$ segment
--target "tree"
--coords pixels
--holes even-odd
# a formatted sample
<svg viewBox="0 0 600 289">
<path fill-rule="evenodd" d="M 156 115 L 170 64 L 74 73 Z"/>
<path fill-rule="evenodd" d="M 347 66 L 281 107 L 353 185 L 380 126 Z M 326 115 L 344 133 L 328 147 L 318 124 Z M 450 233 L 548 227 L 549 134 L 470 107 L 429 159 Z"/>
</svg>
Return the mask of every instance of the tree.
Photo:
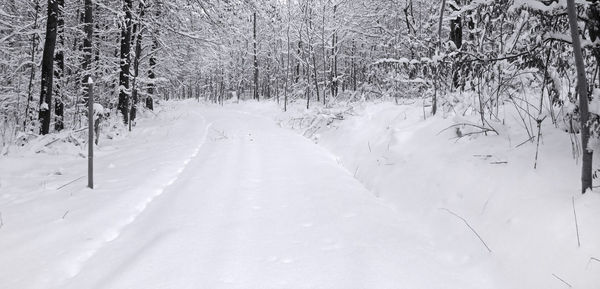
<svg viewBox="0 0 600 289">
<path fill-rule="evenodd" d="M 143 30 L 142 23 L 144 16 L 145 9 L 144 2 L 140 0 L 139 7 L 139 12 L 136 18 L 136 22 L 133 25 L 133 32 L 135 47 L 134 52 L 133 63 L 132 86 L 132 101 L 130 113 L 130 121 L 132 122 L 136 119 L 137 105 L 139 100 L 138 97 L 138 82 L 137 82 L 139 70 L 139 64 L 142 51 L 142 42 Z"/>
<path fill-rule="evenodd" d="M 121 24 L 120 49 L 120 62 L 119 85 L 119 91 L 118 108 L 123 116 L 123 120 L 126 125 L 129 121 L 130 99 L 129 83 L 130 71 L 130 53 L 131 41 L 132 19 L 132 0 L 123 0 L 123 10 L 125 14 L 125 18 Z"/>
<path fill-rule="evenodd" d="M 150 55 L 149 60 L 148 77 L 149 81 L 147 91 L 148 94 L 145 100 L 145 105 L 148 109 L 153 110 L 154 108 L 153 96 L 155 93 L 155 84 L 154 82 L 156 78 L 155 69 L 156 69 L 157 61 L 155 55 L 158 49 L 159 49 L 158 36 L 159 31 L 157 29 L 152 32 L 152 43 Z M 158 7 L 158 3 L 155 3 L 156 14 L 155 12 L 157 20 L 160 16 L 160 7 Z"/>
<path fill-rule="evenodd" d="M 84 31 L 85 35 L 83 43 L 84 60 L 83 62 L 82 69 L 84 73 L 83 81 L 83 85 L 87 85 L 89 76 L 91 77 L 92 56 L 93 24 L 93 11 L 92 0 L 84 0 Z"/>
<path fill-rule="evenodd" d="M 58 0 L 48 0 L 46 31 L 42 62 L 41 86 L 39 114 L 40 128 L 40 134 L 44 135 L 49 133 L 51 114 L 51 110 L 53 86 L 54 62 L 54 55 L 56 43 L 59 11 L 59 4 Z"/>
<path fill-rule="evenodd" d="M 37 34 L 33 33 L 31 37 L 31 41 L 30 66 L 31 66 L 29 80 L 27 98 L 25 112 L 25 117 L 23 123 L 23 131 L 27 130 L 27 121 L 34 119 L 30 114 L 30 105 L 33 100 L 33 86 L 36 73 L 37 66 L 34 64 L 37 53 L 38 39 Z M 39 0 L 35 0 L 34 5 L 35 8 L 34 17 L 33 29 L 37 30 L 38 26 L 39 11 L 40 9 Z"/>
<path fill-rule="evenodd" d="M 55 131 L 61 131 L 64 127 L 64 108 L 62 88 L 61 81 L 63 77 L 64 73 L 64 29 L 65 25 L 64 16 L 64 0 L 55 0 L 58 2 L 58 6 L 57 41 L 59 45 L 58 51 L 56 52 L 54 61 L 56 66 L 54 72 L 55 82 L 54 80 L 56 93 L 55 100 Z"/>
<path fill-rule="evenodd" d="M 259 94 L 258 90 L 259 86 L 259 72 L 257 56 L 258 52 L 257 48 L 257 44 L 256 23 L 256 12 L 254 12 L 253 15 L 253 55 L 254 77 L 254 93 L 253 98 L 257 100 L 259 100 Z"/>
<path fill-rule="evenodd" d="M 582 168 L 581 179 L 582 183 L 581 190 L 584 194 L 588 189 L 592 190 L 592 151 L 589 150 L 588 145 L 590 134 L 590 129 L 588 123 L 589 116 L 588 105 L 588 86 L 582 52 L 581 42 L 579 34 L 578 21 L 576 9 L 574 0 L 567 0 L 567 9 L 574 56 L 577 73 L 577 89 L 579 96 L 579 113 L 581 129 L 582 161 Z"/>
</svg>

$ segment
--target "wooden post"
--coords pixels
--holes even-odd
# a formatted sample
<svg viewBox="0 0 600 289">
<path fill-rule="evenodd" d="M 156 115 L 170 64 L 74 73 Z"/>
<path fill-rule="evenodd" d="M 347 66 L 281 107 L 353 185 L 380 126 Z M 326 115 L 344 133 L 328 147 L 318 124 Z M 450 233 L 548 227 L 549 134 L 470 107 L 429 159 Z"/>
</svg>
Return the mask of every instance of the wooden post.
<svg viewBox="0 0 600 289">
<path fill-rule="evenodd" d="M 94 107 L 93 92 L 93 81 L 92 77 L 88 77 L 87 86 L 88 84 L 88 145 L 88 187 L 93 189 L 93 161 L 94 129 L 94 110 L 93 105 Z"/>
</svg>

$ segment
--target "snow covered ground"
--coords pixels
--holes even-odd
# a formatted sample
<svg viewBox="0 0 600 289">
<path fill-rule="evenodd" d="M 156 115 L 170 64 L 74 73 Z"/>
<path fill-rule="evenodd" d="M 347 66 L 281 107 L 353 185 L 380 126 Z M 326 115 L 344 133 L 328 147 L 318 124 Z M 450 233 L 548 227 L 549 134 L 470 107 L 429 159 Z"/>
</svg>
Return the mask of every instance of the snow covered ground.
<svg viewBox="0 0 600 289">
<path fill-rule="evenodd" d="M 552 126 L 549 122 L 543 127 L 537 169 L 533 169 L 535 158 L 535 143 L 524 142 L 529 138 L 525 131 L 507 110 L 505 123 L 491 123 L 501 134 L 478 134 L 458 139 L 456 129 L 446 129 L 457 123 L 479 123 L 478 117 L 435 117 L 424 120 L 424 110 L 420 102 L 404 105 L 377 103 L 342 105 L 327 109 L 316 107 L 307 112 L 301 104 L 292 106 L 289 113 L 280 113 L 276 108 L 250 103 L 242 104 L 242 109 L 269 115 L 285 127 L 292 128 L 310 138 L 336 155 L 337 159 L 374 195 L 393 207 L 400 216 L 414 220 L 427 235 L 431 250 L 458 268 L 478 268 L 492 264 L 510 288 L 597 288 L 600 283 L 600 230 L 600 197 L 597 192 L 580 195 L 579 164 L 572 158 L 571 141 L 568 134 Z M 580 247 L 578 245 L 574 207 L 577 215 Z M 476 129 L 460 127 L 463 136 Z M 466 221 L 480 236 L 475 235 L 462 219 Z M 493 284 L 497 288 L 508 288 L 503 284 Z M 595 164 L 600 161 L 596 153 Z"/>
<path fill-rule="evenodd" d="M 454 129 L 438 133 L 458 120 L 437 117 L 423 120 L 423 109 L 417 105 L 370 104 L 304 112 L 299 105 L 282 114 L 275 104 L 249 102 L 222 107 L 188 102 L 168 102 L 156 116 L 142 120 L 128 136 L 100 141 L 96 161 L 96 190 L 85 189 L 85 148 L 60 147 L 25 147 L 0 158 L 0 288 L 569 288 L 596 288 L 600 281 L 600 260 L 600 239 L 600 198 L 597 193 L 578 195 L 578 166 L 570 156 L 569 136 L 553 128 L 545 129 L 537 170 L 532 169 L 535 146 L 528 143 L 516 148 L 524 139 L 517 127 L 503 126 L 500 136 L 481 136 L 456 140 Z M 576 208 L 581 246 L 577 244 L 572 200 Z"/>
</svg>

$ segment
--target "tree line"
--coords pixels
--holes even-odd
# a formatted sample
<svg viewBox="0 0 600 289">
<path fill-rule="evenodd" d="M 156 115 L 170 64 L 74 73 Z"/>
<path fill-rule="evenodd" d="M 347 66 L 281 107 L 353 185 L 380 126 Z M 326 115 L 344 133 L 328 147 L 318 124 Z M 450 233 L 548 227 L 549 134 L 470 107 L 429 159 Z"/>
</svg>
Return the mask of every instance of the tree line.
<svg viewBox="0 0 600 289">
<path fill-rule="evenodd" d="M 543 0 L 267 0 L 2 0 L 0 7 L 0 109 L 2 115 L 2 146 L 21 138 L 85 126 L 85 80 L 92 76 L 97 86 L 97 101 L 120 117 L 125 124 L 134 123 L 138 109 L 152 109 L 156 100 L 175 98 L 201 98 L 220 103 L 230 99 L 275 99 L 285 110 L 290 101 L 304 101 L 307 108 L 314 104 L 327 105 L 338 100 L 399 99 L 411 98 L 422 101 L 431 114 L 479 115 L 481 133 L 499 132 L 495 129 L 502 120 L 502 111 L 508 107 L 516 112 L 531 142 L 540 141 L 542 124 L 550 123 L 582 138 L 574 151 L 583 157 L 583 190 L 592 186 L 592 153 L 587 148 L 588 139 L 597 137 L 600 123 L 596 110 L 588 113 L 588 103 L 596 98 L 595 90 L 600 86 L 599 65 L 600 5 L 599 1 Z"/>
</svg>

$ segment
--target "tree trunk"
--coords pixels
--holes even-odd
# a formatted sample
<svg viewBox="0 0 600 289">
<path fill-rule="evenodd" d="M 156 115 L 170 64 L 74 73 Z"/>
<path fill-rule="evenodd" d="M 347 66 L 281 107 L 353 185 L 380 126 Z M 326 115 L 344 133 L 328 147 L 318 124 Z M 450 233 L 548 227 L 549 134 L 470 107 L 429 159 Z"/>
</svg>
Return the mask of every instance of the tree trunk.
<svg viewBox="0 0 600 289">
<path fill-rule="evenodd" d="M 353 91 L 356 91 L 357 89 L 357 85 L 356 66 L 355 62 L 356 52 L 356 45 L 354 40 L 353 39 L 352 53 L 352 57 L 351 70 L 353 87 Z"/>
<path fill-rule="evenodd" d="M 119 92 L 118 107 L 123 117 L 124 124 L 128 124 L 129 120 L 130 94 L 129 89 L 130 59 L 129 60 L 130 52 L 131 36 L 132 14 L 131 12 L 132 8 L 132 0 L 124 0 L 123 9 L 125 13 L 125 18 L 124 23 L 121 23 L 120 56 Z"/>
<path fill-rule="evenodd" d="M 285 84 L 284 106 L 284 111 L 287 111 L 288 95 L 288 89 L 290 66 L 290 23 L 291 19 L 290 8 L 290 4 L 288 0 L 287 5 L 288 19 L 286 37 L 287 35 L 287 66 Z"/>
<path fill-rule="evenodd" d="M 256 12 L 254 12 L 253 15 L 253 40 L 254 56 L 253 54 L 254 60 L 254 99 L 259 100 L 259 96 L 258 89 L 259 89 L 258 84 L 259 72 L 257 56 L 257 49 L 256 28 Z"/>
<path fill-rule="evenodd" d="M 145 8 L 143 2 L 139 2 L 139 14 L 136 22 L 133 26 L 133 33 L 135 40 L 135 44 L 133 64 L 132 87 L 132 103 L 130 113 L 130 119 L 132 123 L 135 120 L 136 116 L 138 100 L 138 95 L 137 80 L 139 69 L 139 60 L 142 50 L 142 36 L 143 32 L 141 22 L 144 16 L 144 10 Z"/>
<path fill-rule="evenodd" d="M 64 110 L 63 95 L 61 83 L 61 80 L 64 74 L 64 0 L 56 0 L 58 3 L 58 14 L 57 35 L 57 39 L 59 47 L 54 60 L 57 67 L 54 71 L 55 83 L 55 131 L 61 131 L 64 127 Z"/>
<path fill-rule="evenodd" d="M 28 91 L 26 107 L 25 112 L 25 118 L 23 124 L 23 130 L 26 131 L 27 129 L 27 121 L 32 121 L 33 117 L 30 113 L 30 104 L 33 100 L 33 82 L 35 77 L 35 73 L 38 67 L 34 63 L 35 61 L 35 57 L 37 53 L 37 37 L 36 33 L 32 34 L 31 47 L 31 66 L 30 77 L 28 87 Z M 35 11 L 33 29 L 36 30 L 38 26 L 39 10 L 40 9 L 39 0 L 36 0 L 34 4 L 35 6 Z"/>
<path fill-rule="evenodd" d="M 155 86 L 154 81 L 156 77 L 155 72 L 155 68 L 157 64 L 156 59 L 154 55 L 155 52 L 158 48 L 158 41 L 155 36 L 153 39 L 152 46 L 152 52 L 151 50 L 152 56 L 149 58 L 149 62 L 148 77 L 150 81 L 148 85 L 148 96 L 146 97 L 146 101 L 145 103 L 147 108 L 151 110 L 153 110 L 153 96 L 155 92 Z"/>
<path fill-rule="evenodd" d="M 588 150 L 588 143 L 590 135 L 590 129 L 588 125 L 589 112 L 588 111 L 588 86 L 586 77 L 578 26 L 577 19 L 577 14 L 574 0 L 567 0 L 567 6 L 569 22 L 575 61 L 578 81 L 577 87 L 579 95 L 579 108 L 581 128 L 582 160 L 582 173 L 581 177 L 582 185 L 581 190 L 584 194 L 588 189 L 592 190 L 592 151 Z"/>
<path fill-rule="evenodd" d="M 457 49 L 460 49 L 462 45 L 462 20 L 460 16 L 457 17 L 457 18 L 450 21 L 450 39 L 455 45 Z"/>
<path fill-rule="evenodd" d="M 442 0 L 440 8 L 439 16 L 438 31 L 438 47 L 442 48 L 441 47 L 442 41 L 442 28 L 443 16 L 445 8 L 446 0 Z"/>
<path fill-rule="evenodd" d="M 88 87 L 87 83 L 89 78 L 92 74 L 91 70 L 92 56 L 93 53 L 92 49 L 93 29 L 93 11 L 92 0 L 85 0 L 84 17 L 84 29 L 85 37 L 83 43 L 84 61 L 82 67 L 84 74 L 83 83 L 83 87 Z M 87 93 L 85 93 L 84 98 L 87 104 Z"/>
<path fill-rule="evenodd" d="M 338 65 L 337 60 L 338 62 L 337 55 L 337 32 L 333 30 L 332 37 L 332 45 L 331 52 L 333 59 L 333 64 L 331 74 L 331 93 L 332 97 L 336 97 L 338 93 L 337 67 Z M 337 8 L 337 5 L 333 5 L 333 12 L 334 24 L 335 22 Z"/>
<path fill-rule="evenodd" d="M 48 0 L 46 34 L 42 62 L 41 86 L 39 114 L 40 128 L 40 134 L 44 135 L 49 133 L 51 114 L 51 109 L 53 85 L 54 61 L 54 54 L 57 35 L 58 13 L 58 1 L 54 0 Z"/>
<path fill-rule="evenodd" d="M 147 108 L 153 111 L 153 96 L 155 93 L 155 84 L 154 82 L 156 77 L 155 72 L 157 61 L 155 57 L 156 52 L 159 49 L 158 36 L 159 31 L 156 28 L 152 36 L 152 47 L 150 52 L 151 54 L 149 61 L 148 78 L 150 79 L 150 83 L 148 85 L 148 95 L 145 102 Z M 160 7 L 156 6 L 156 19 L 160 18 Z M 155 3 L 158 5 L 158 2 Z"/>
<path fill-rule="evenodd" d="M 306 26 L 307 41 L 308 51 L 307 68 L 309 71 L 306 73 L 310 74 L 310 60 L 312 55 L 313 71 L 313 75 L 314 83 L 316 91 L 317 102 L 321 101 L 320 100 L 320 94 L 318 84 L 317 74 L 316 61 L 316 57 L 310 35 L 310 30 L 308 30 L 312 28 L 312 11 L 309 7 L 308 1 L 307 3 L 306 12 L 307 13 L 306 20 L 307 21 Z M 309 101 L 307 101 L 307 109 L 309 106 Z M 310 85 L 309 81 L 306 85 Z"/>
<path fill-rule="evenodd" d="M 326 40 L 325 31 L 325 25 L 326 3 L 323 4 L 322 26 L 322 36 L 321 34 L 322 40 L 322 45 L 323 67 L 322 77 L 323 81 L 323 102 L 324 106 L 326 104 L 327 90 L 327 69 L 328 71 L 327 62 Z"/>
</svg>

